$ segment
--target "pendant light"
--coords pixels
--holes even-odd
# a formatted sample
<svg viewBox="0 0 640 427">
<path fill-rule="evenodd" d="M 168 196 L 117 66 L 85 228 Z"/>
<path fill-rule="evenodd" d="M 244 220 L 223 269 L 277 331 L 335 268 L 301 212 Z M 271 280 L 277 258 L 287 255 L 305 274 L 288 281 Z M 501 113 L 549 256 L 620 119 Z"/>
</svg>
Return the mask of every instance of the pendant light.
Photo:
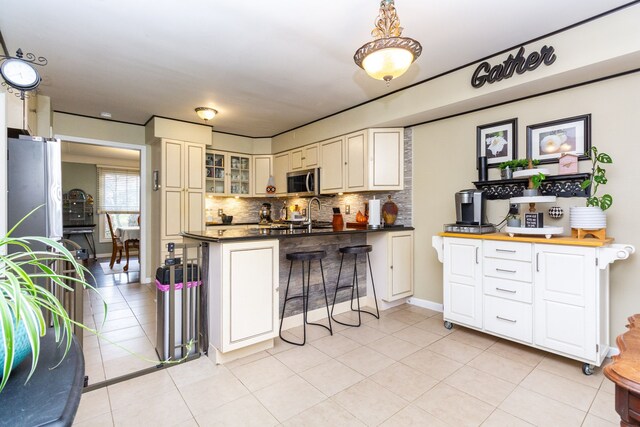
<svg viewBox="0 0 640 427">
<path fill-rule="evenodd" d="M 388 86 L 391 80 L 400 76 L 406 72 L 410 66 L 420 55 L 422 51 L 422 47 L 419 42 L 411 38 L 401 37 L 403 29 L 398 18 L 393 0 L 381 0 L 380 5 L 380 10 L 375 22 L 375 27 L 371 33 L 375 40 L 365 44 L 357 50 L 354 56 L 355 63 L 366 71 L 373 78 L 386 81 Z"/>
</svg>

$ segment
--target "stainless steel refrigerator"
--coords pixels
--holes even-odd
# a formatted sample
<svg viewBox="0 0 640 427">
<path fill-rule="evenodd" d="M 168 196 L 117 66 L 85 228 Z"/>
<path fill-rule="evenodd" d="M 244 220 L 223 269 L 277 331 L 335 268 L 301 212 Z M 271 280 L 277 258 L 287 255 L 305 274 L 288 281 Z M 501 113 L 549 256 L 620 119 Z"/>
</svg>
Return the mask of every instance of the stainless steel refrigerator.
<svg viewBox="0 0 640 427">
<path fill-rule="evenodd" d="M 8 138 L 7 179 L 8 188 L 7 205 L 8 230 L 35 208 L 44 205 L 31 215 L 11 235 L 15 237 L 32 236 L 43 236 L 58 240 L 62 239 L 63 234 L 62 211 L 61 164 L 61 145 L 60 140 L 37 137 L 22 136 L 16 139 Z M 43 250 L 46 248 L 34 246 L 34 249 Z"/>
</svg>

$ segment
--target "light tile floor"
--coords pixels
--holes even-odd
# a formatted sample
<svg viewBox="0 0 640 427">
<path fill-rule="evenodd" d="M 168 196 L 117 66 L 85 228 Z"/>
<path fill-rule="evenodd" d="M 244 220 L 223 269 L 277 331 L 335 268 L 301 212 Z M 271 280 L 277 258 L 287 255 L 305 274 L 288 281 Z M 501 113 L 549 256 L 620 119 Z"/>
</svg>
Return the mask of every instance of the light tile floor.
<svg viewBox="0 0 640 427">
<path fill-rule="evenodd" d="M 295 347 L 278 339 L 274 348 L 224 365 L 216 365 L 207 357 L 88 393 L 84 394 L 75 421 L 75 426 L 170 426 L 174 425 L 285 426 L 409 426 L 617 426 L 619 419 L 614 409 L 614 387 L 598 368 L 592 376 L 583 376 L 580 363 L 459 327 L 450 332 L 443 328 L 441 313 L 406 305 L 383 312 L 380 321 L 368 315 L 364 326 L 352 329 L 337 324 L 332 337 L 322 328 L 309 326 L 306 347 Z M 301 327 L 287 331 L 300 337 Z"/>
<path fill-rule="evenodd" d="M 156 335 L 156 313 L 155 292 L 151 286 L 140 283 L 97 288 L 98 295 L 93 291 L 85 291 L 84 316 L 84 324 L 99 331 L 100 337 L 85 331 L 83 338 L 83 351 L 85 358 L 86 373 L 89 377 L 89 384 L 94 384 L 139 370 L 151 367 L 157 363 L 158 359 L 155 351 Z M 108 304 L 106 320 L 104 314 L 104 302 Z"/>
</svg>

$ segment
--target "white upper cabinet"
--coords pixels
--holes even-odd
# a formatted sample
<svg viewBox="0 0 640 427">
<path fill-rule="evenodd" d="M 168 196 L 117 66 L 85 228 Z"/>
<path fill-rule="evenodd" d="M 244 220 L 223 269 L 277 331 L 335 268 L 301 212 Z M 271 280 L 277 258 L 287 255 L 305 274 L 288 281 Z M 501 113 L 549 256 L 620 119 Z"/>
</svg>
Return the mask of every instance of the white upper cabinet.
<svg viewBox="0 0 640 427">
<path fill-rule="evenodd" d="M 382 128 L 380 129 L 368 129 L 352 133 L 342 137 L 320 142 L 321 191 L 326 194 L 346 192 L 400 190 L 404 189 L 404 128 Z"/>
<path fill-rule="evenodd" d="M 266 193 L 266 189 L 269 178 L 273 173 L 273 156 L 269 155 L 253 155 L 253 195 L 256 196 L 261 197 L 270 196 Z"/>
<path fill-rule="evenodd" d="M 345 191 L 345 137 L 339 137 L 320 142 L 320 185 L 321 193 L 326 194 L 331 194 Z"/>
<path fill-rule="evenodd" d="M 309 169 L 318 167 L 319 163 L 319 143 L 309 145 L 290 151 L 290 171 Z"/>
<path fill-rule="evenodd" d="M 350 134 L 345 137 L 346 143 L 345 153 L 346 161 L 346 191 L 352 192 L 361 191 L 365 191 L 368 189 L 367 162 L 367 130 Z"/>
<path fill-rule="evenodd" d="M 368 134 L 369 138 L 368 145 L 368 165 L 369 190 L 402 190 L 404 186 L 404 129 L 400 128 L 384 128 L 382 129 L 369 129 Z"/>
<path fill-rule="evenodd" d="M 289 170 L 290 153 L 288 152 L 278 154 L 274 155 L 274 171 L 273 173 L 275 182 L 276 190 L 276 195 L 283 195 L 287 193 L 287 180 L 286 175 Z"/>
</svg>

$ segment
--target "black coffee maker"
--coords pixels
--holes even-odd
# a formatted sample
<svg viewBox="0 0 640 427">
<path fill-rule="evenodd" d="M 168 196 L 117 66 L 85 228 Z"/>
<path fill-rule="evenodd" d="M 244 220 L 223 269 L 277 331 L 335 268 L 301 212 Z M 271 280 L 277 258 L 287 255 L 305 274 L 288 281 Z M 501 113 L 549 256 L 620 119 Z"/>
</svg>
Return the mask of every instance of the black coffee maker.
<svg viewBox="0 0 640 427">
<path fill-rule="evenodd" d="M 456 218 L 456 224 L 465 225 L 484 225 L 486 199 L 484 191 L 473 189 L 468 190 L 461 190 L 455 194 Z"/>
</svg>

